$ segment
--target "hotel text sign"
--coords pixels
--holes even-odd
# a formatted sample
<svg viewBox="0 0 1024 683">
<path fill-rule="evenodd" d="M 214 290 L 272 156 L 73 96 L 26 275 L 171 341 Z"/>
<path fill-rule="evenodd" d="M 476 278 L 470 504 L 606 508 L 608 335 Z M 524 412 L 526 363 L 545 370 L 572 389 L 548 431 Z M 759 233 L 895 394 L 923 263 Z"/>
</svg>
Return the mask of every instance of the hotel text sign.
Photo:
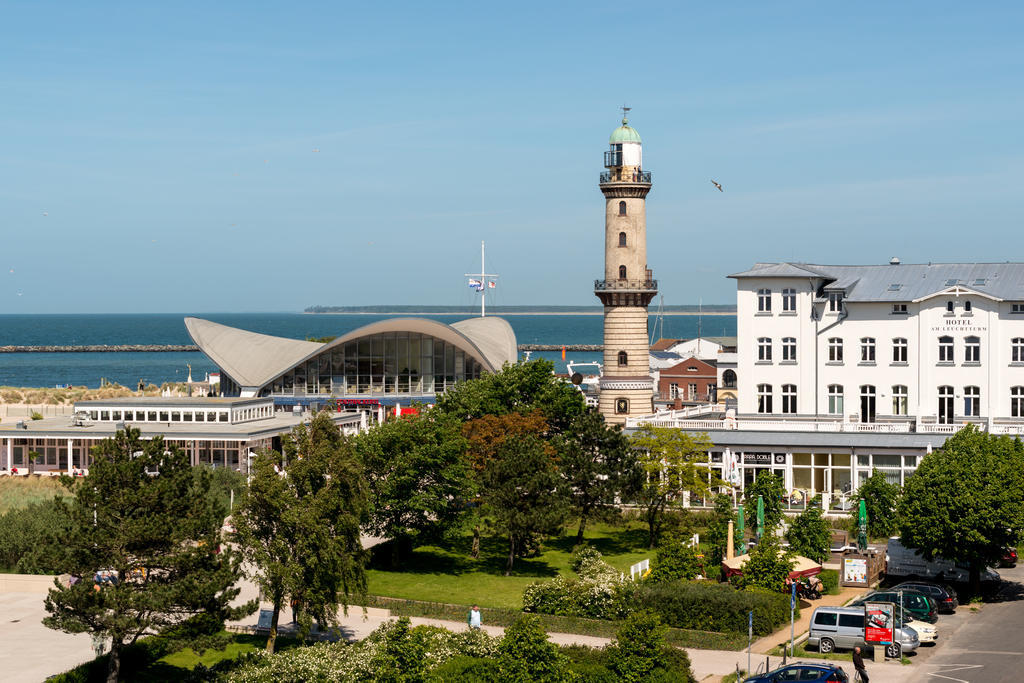
<svg viewBox="0 0 1024 683">
<path fill-rule="evenodd" d="M 936 325 L 931 328 L 931 332 L 942 332 L 946 333 L 953 332 L 987 332 L 987 325 L 976 325 L 965 321 L 963 322 L 948 322 L 941 325 Z"/>
</svg>

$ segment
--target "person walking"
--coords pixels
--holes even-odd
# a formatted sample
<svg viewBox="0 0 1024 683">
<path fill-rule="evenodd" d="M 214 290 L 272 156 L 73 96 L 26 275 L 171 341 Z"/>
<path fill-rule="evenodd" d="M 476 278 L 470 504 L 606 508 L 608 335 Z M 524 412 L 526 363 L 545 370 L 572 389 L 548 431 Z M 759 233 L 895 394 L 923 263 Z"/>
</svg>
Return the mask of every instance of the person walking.
<svg viewBox="0 0 1024 683">
<path fill-rule="evenodd" d="M 854 648 L 852 659 L 853 665 L 861 683 L 869 683 L 869 679 L 861 653 L 861 649 L 859 646 Z"/>
<path fill-rule="evenodd" d="M 480 629 L 482 624 L 481 613 L 478 605 L 474 604 L 468 614 L 467 622 L 470 629 Z"/>
</svg>

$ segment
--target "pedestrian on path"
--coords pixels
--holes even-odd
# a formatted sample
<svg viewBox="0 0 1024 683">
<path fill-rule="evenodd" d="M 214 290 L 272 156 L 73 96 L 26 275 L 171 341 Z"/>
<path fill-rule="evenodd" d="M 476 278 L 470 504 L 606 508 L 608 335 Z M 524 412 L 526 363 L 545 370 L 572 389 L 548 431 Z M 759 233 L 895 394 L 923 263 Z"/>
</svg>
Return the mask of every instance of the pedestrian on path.
<svg viewBox="0 0 1024 683">
<path fill-rule="evenodd" d="M 861 653 L 861 649 L 859 646 L 854 648 L 852 659 L 855 670 L 859 675 L 861 683 L 869 683 L 869 679 Z"/>
<path fill-rule="evenodd" d="M 474 604 L 468 614 L 467 623 L 471 629 L 480 629 L 482 624 L 481 613 L 478 606 Z"/>
</svg>

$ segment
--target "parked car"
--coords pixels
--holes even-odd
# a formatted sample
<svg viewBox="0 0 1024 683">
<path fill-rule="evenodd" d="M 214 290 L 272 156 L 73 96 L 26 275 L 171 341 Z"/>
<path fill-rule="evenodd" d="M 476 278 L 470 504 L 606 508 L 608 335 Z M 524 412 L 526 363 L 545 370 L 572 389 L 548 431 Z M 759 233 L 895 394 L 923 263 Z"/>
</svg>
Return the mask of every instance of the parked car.
<svg viewBox="0 0 1024 683">
<path fill-rule="evenodd" d="M 932 579 L 940 582 L 949 581 L 965 583 L 969 581 L 969 568 L 966 564 L 954 562 L 938 556 L 927 561 L 918 550 L 904 546 L 899 537 L 893 537 L 888 540 L 886 558 L 886 572 L 889 577 L 912 579 Z M 987 568 L 981 575 L 981 581 L 997 581 L 1001 578 L 998 573 Z"/>
<path fill-rule="evenodd" d="M 1000 567 L 1015 567 L 1018 560 L 1018 554 L 1015 548 L 1007 548 L 1000 562 Z"/>
<path fill-rule="evenodd" d="M 937 643 L 938 637 L 938 630 L 937 626 L 911 618 L 909 612 L 906 619 L 901 620 L 897 617 L 895 621 L 895 626 L 901 629 L 904 625 L 913 629 L 918 635 L 919 640 L 921 644 L 929 643 L 933 644 Z"/>
<path fill-rule="evenodd" d="M 938 612 L 936 603 L 928 596 L 917 591 L 889 589 L 882 591 L 876 591 L 865 596 L 852 603 L 851 606 L 862 606 L 867 602 L 890 602 L 896 605 L 896 617 L 900 616 L 899 610 L 901 605 L 904 612 L 914 618 L 932 624 L 938 620 Z"/>
<path fill-rule="evenodd" d="M 865 607 L 820 607 L 815 609 L 811 621 L 807 642 L 809 646 L 817 648 L 819 652 L 828 653 L 838 649 L 852 649 L 857 646 L 864 647 L 868 646 L 865 640 Z M 920 638 L 916 631 L 907 625 L 898 626 L 894 625 L 894 643 L 886 648 L 886 655 L 892 658 L 897 658 L 904 652 L 912 652 L 920 646 Z"/>
<path fill-rule="evenodd" d="M 952 587 L 947 584 L 941 584 L 923 581 L 908 581 L 897 585 L 891 590 L 912 590 L 923 593 L 935 600 L 940 613 L 954 613 L 959 604 L 956 592 Z"/>
<path fill-rule="evenodd" d="M 811 683 L 848 683 L 849 677 L 840 666 L 827 662 L 796 662 L 765 673 L 744 679 L 744 683 L 780 683 L 790 681 L 795 681 Z"/>
</svg>

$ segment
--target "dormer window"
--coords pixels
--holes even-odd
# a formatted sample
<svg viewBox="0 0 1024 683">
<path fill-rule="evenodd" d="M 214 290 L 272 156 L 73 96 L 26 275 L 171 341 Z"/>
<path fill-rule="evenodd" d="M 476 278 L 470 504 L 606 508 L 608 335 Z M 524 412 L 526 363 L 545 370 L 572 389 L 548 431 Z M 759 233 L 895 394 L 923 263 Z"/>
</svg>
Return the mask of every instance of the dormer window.
<svg viewBox="0 0 1024 683">
<path fill-rule="evenodd" d="M 828 293 L 829 299 L 829 312 L 840 312 L 843 307 L 843 291 L 833 291 Z"/>
</svg>

